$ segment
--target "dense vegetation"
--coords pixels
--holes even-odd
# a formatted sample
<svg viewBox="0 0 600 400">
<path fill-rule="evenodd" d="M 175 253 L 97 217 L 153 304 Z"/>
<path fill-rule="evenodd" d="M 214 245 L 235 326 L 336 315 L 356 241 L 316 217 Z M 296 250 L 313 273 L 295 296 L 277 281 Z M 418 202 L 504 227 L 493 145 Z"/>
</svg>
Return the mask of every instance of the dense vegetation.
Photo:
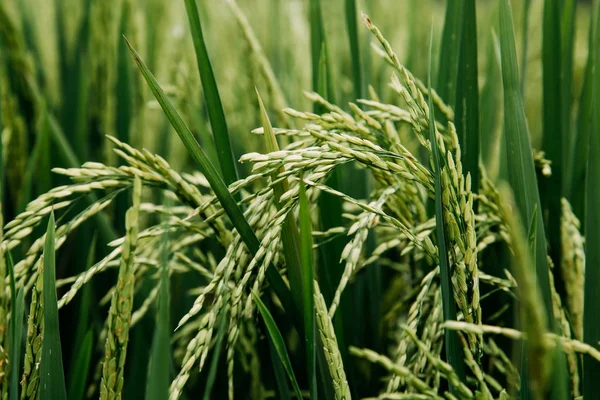
<svg viewBox="0 0 600 400">
<path fill-rule="evenodd" d="M 595 292 L 600 286 L 600 197 L 600 1 L 550 0 L 497 1 L 349 0 L 166 1 L 162 0 L 5 0 L 0 3 L 0 399 L 176 399 L 215 398 L 546 399 L 595 398 L 600 377 L 600 303 Z"/>
</svg>

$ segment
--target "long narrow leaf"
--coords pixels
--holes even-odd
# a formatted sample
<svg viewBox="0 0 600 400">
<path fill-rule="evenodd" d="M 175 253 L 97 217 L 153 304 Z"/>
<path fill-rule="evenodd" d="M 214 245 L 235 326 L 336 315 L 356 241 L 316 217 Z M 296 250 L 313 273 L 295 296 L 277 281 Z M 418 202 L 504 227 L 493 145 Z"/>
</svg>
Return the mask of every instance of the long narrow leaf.
<svg viewBox="0 0 600 400">
<path fill-rule="evenodd" d="M 502 0 L 500 4 L 500 39 L 502 72 L 504 93 L 504 130 L 507 158 L 508 180 L 515 196 L 515 201 L 519 212 L 523 219 L 531 221 L 536 209 L 542 209 L 537 184 L 536 173 L 534 167 L 533 158 L 521 92 L 519 88 L 519 83 L 513 19 L 509 0 Z M 546 316 L 552 331 L 557 326 L 554 318 L 552 296 L 549 279 L 549 269 L 547 257 L 547 248 L 545 236 L 541 232 L 545 232 L 543 218 L 537 218 L 537 232 L 540 232 L 536 240 L 535 257 L 537 283 L 540 289 Z M 563 377 L 559 372 L 564 370 L 558 365 L 553 372 L 552 386 L 551 390 L 555 396 L 562 397 L 564 385 L 562 381 Z M 523 387 L 521 393 L 522 398 L 528 396 L 529 389 Z M 520 383 L 527 385 L 528 381 L 525 376 Z"/>
<path fill-rule="evenodd" d="M 527 398 L 530 391 L 534 394 L 534 398 L 543 398 L 551 369 L 548 358 L 551 354 L 546 349 L 541 339 L 548 330 L 548 326 L 545 311 L 539 307 L 541 296 L 539 288 L 536 283 L 535 270 L 535 248 L 541 234 L 537 229 L 537 207 L 534 211 L 529 226 L 528 237 L 525 233 L 525 227 L 518 210 L 513 210 L 513 198 L 510 189 L 502 186 L 501 192 L 504 208 L 503 213 L 508 225 L 511 239 L 511 245 L 514 255 L 512 262 L 512 271 L 518 283 L 519 303 L 519 312 L 522 330 L 526 332 L 528 340 L 524 345 L 523 367 L 526 374 L 522 372 L 521 393 L 521 398 Z"/>
<path fill-rule="evenodd" d="M 134 72 L 131 68 L 131 60 L 128 49 L 124 41 L 119 41 L 117 48 L 117 61 L 116 86 L 117 90 L 116 97 L 115 135 L 122 143 L 132 143 L 130 140 L 130 126 L 137 110 L 134 109 L 135 103 L 135 99 L 133 87 L 134 83 L 133 77 Z M 125 215 L 129 206 L 129 199 L 125 196 L 119 196 L 115 201 L 115 213 L 114 218 L 116 230 L 121 233 L 125 233 Z M 132 17 L 130 16 L 133 12 L 131 2 L 124 1 L 121 5 L 121 17 L 119 32 L 126 32 L 130 30 L 128 26 Z M 162 146 L 164 154 L 168 154 L 168 149 Z M 121 159 L 119 164 L 123 165 L 125 161 Z"/>
<path fill-rule="evenodd" d="M 353 78 L 355 97 L 359 99 L 364 97 L 364 93 L 363 74 L 360 55 L 360 43 L 357 24 L 356 0 L 345 0 L 345 13 L 350 49 L 352 64 Z"/>
<path fill-rule="evenodd" d="M 199 165 L 220 203 L 251 253 L 255 254 L 261 245 L 256 236 L 216 169 L 212 164 L 181 117 L 177 112 L 154 77 L 138 54 L 125 38 L 134 59 L 151 90 L 172 125 L 192 157 Z M 273 266 L 269 266 L 266 273 L 269 281 L 286 310 L 294 310 L 294 303 L 285 282 Z"/>
<path fill-rule="evenodd" d="M 55 271 L 55 226 L 54 213 L 52 212 L 49 219 L 44 248 L 43 292 L 44 322 L 44 329 L 42 347 L 42 355 L 40 369 L 40 400 L 67 400 L 63 365 L 59 326 Z"/>
<path fill-rule="evenodd" d="M 501 101 L 501 83 L 499 53 L 499 47 L 496 46 L 496 36 L 492 34 L 487 54 L 485 83 L 481 92 L 481 98 L 480 119 L 481 123 L 480 136 L 480 141 L 481 159 L 490 177 L 495 178 L 499 170 L 499 164 L 501 140 L 499 125 L 502 104 Z"/>
<path fill-rule="evenodd" d="M 574 0 L 564 0 L 558 4 L 562 4 L 560 28 L 561 32 L 561 73 L 562 113 L 561 117 L 564 148 L 563 149 L 564 172 L 563 180 L 567 179 L 567 171 L 570 164 L 570 150 L 572 147 L 574 137 L 573 133 L 572 124 L 573 88 L 573 78 L 576 10 L 578 1 Z M 563 191 L 568 187 L 567 182 L 563 182 Z"/>
<path fill-rule="evenodd" d="M 328 49 L 328 43 L 326 39 L 325 31 L 321 9 L 320 0 L 310 0 L 309 9 L 311 36 L 311 49 L 312 69 L 313 91 L 317 92 L 330 101 L 335 103 L 334 88 L 332 77 L 332 70 L 329 64 Z M 323 108 L 318 104 L 314 104 L 314 111 L 317 113 L 324 112 Z"/>
<path fill-rule="evenodd" d="M 224 181 L 229 185 L 238 179 L 237 169 L 226 121 L 219 93 L 203 35 L 198 10 L 196 4 L 196 0 L 185 0 L 185 4 L 192 35 L 200 76 L 202 83 L 210 121 L 214 137 L 216 150 Z"/>
<path fill-rule="evenodd" d="M 567 100 L 562 97 L 562 81 L 561 68 L 560 1 L 556 0 L 546 0 L 544 7 L 543 36 L 543 148 L 545 155 L 552 163 L 552 172 L 551 176 L 541 181 L 541 191 L 547 218 L 547 233 L 550 252 L 555 264 L 560 263 L 561 257 L 560 228 L 561 200 L 563 192 L 564 154 L 565 144 L 562 129 L 562 102 Z"/>
<path fill-rule="evenodd" d="M 68 400 L 81 400 L 85 398 L 85 392 L 91 361 L 93 346 L 93 331 L 89 330 L 82 339 L 81 344 L 78 348 L 77 352 L 74 357 L 74 361 L 72 365 L 74 371 L 70 378 L 69 383 Z"/>
<path fill-rule="evenodd" d="M 286 372 L 282 362 L 272 341 L 270 340 L 268 341 L 269 349 L 269 354 L 272 364 L 276 387 L 277 398 L 283 400 L 291 400 L 291 395 L 287 381 Z"/>
<path fill-rule="evenodd" d="M 309 10 L 310 32 L 311 53 L 312 69 L 312 77 L 313 91 L 318 91 L 319 85 L 319 74 L 320 68 L 319 66 L 324 39 L 324 31 L 321 10 L 320 0 L 309 0 Z"/>
<path fill-rule="evenodd" d="M 529 23 L 531 6 L 532 0 L 523 0 L 522 3 L 523 10 L 522 15 L 522 39 L 520 67 L 521 75 L 520 87 L 521 93 L 524 98 L 525 95 L 525 88 L 527 65 L 527 58 L 529 46 Z"/>
<path fill-rule="evenodd" d="M 588 41 L 589 45 L 588 50 L 588 57 L 585 70 L 584 78 L 579 101 L 579 110 L 577 118 L 577 123 L 576 136 L 573 149 L 571 156 L 571 165 L 568 183 L 570 183 L 569 198 L 576 216 L 581 220 L 583 232 L 585 230 L 586 218 L 584 218 L 585 200 L 586 171 L 588 160 L 588 153 L 589 139 L 592 127 L 591 122 L 594 109 L 592 105 L 593 101 L 592 96 L 594 66 L 598 57 L 597 43 L 600 41 L 600 30 L 598 27 L 600 23 L 600 1 L 596 0 L 593 5 L 591 15 Z"/>
<path fill-rule="evenodd" d="M 519 83 L 512 14 L 509 0 L 501 0 L 500 7 L 500 37 L 502 73 L 504 93 L 504 133 L 506 144 L 508 163 L 508 181 L 514 193 L 517 206 L 523 218 L 528 221 L 532 220 L 533 213 L 535 208 L 541 209 L 533 158 L 521 94 L 519 88 Z M 548 267 L 546 255 L 546 243 L 544 235 L 540 235 L 536 243 L 536 271 L 544 302 L 545 309 L 552 326 L 554 320 L 548 274 Z M 545 232 L 543 218 L 538 218 L 538 232 Z"/>
<path fill-rule="evenodd" d="M 252 293 L 253 298 L 264 321 L 268 331 L 270 339 L 276 350 L 287 373 L 298 399 L 302 399 L 302 395 L 293 370 L 283 338 L 272 316 L 264 304 L 256 294 Z"/>
<path fill-rule="evenodd" d="M 462 36 L 459 44 L 458 83 L 456 95 L 455 123 L 461 139 L 460 143 L 462 150 L 462 162 L 465 167 L 465 172 L 470 173 L 473 193 L 477 194 L 479 185 L 479 155 L 480 151 L 479 124 L 479 93 L 478 78 L 476 6 L 476 0 L 462 0 Z"/>
<path fill-rule="evenodd" d="M 461 0 L 448 0 L 447 3 L 440 51 L 436 90 L 439 96 L 450 106 L 454 107 L 456 98 L 456 83 L 458 68 L 461 33 Z"/>
</svg>

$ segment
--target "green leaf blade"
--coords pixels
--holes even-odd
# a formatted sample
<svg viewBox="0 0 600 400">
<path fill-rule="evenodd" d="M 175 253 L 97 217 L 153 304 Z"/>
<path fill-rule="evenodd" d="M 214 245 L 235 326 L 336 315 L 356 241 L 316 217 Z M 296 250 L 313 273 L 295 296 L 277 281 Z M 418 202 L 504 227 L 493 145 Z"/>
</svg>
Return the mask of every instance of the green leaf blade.
<svg viewBox="0 0 600 400">
<path fill-rule="evenodd" d="M 268 331 L 270 339 L 276 350 L 276 351 L 279 356 L 284 368 L 299 400 L 303 397 L 296 379 L 288 354 L 284 340 L 271 314 L 264 304 L 256 294 L 252 293 L 253 298 L 264 321 Z"/>
<path fill-rule="evenodd" d="M 85 390 L 90 366 L 93 347 L 93 331 L 89 330 L 83 338 L 79 347 L 73 363 L 73 373 L 71 376 L 69 383 L 68 400 L 83 400 L 85 397 Z"/>
<path fill-rule="evenodd" d="M 562 102 L 562 113 L 561 117 L 564 148 L 563 152 L 565 180 L 563 190 L 567 188 L 566 176 L 567 169 L 570 164 L 570 150 L 572 146 L 573 134 L 572 126 L 573 86 L 574 52 L 575 36 L 575 28 L 577 0 L 563 0 L 561 10 L 560 20 L 561 37 L 560 41 L 561 45 L 561 63 L 562 85 L 561 89 L 563 97 Z"/>
<path fill-rule="evenodd" d="M 522 35 L 521 58 L 521 64 L 520 68 L 521 74 L 520 89 L 522 96 L 525 96 L 525 85 L 527 73 L 527 58 L 529 46 L 529 23 L 531 7 L 532 0 L 523 0 L 522 5 L 523 9 L 522 14 Z"/>
<path fill-rule="evenodd" d="M 486 73 L 487 71 L 486 80 L 481 92 L 481 98 L 480 119 L 481 123 L 480 136 L 480 142 L 481 160 L 491 178 L 495 178 L 499 172 L 500 166 L 500 149 L 502 142 L 500 134 L 499 123 L 501 113 L 500 88 L 501 83 L 499 54 L 496 35 L 492 34 L 487 54 Z"/>
<path fill-rule="evenodd" d="M 588 50 L 588 58 L 586 64 L 581 92 L 579 102 L 579 108 L 577 118 L 576 136 L 574 140 L 573 150 L 571 156 L 571 162 L 569 178 L 570 187 L 569 194 L 569 200 L 573 207 L 573 211 L 582 223 L 582 231 L 585 231 L 586 218 L 584 218 L 585 206 L 585 199 L 586 171 L 588 160 L 588 156 L 589 140 L 592 129 L 593 107 L 593 91 L 594 81 L 593 74 L 595 62 L 598 56 L 597 44 L 600 40 L 600 30 L 598 27 L 600 23 L 600 1 L 596 0 L 593 5 L 591 11 L 589 34 L 588 41 L 589 45 Z"/>
<path fill-rule="evenodd" d="M 197 62 L 206 100 L 209 117 L 214 136 L 215 146 L 224 181 L 229 185 L 239 179 L 235 160 L 224 112 L 212 67 L 208 54 L 202 31 L 196 0 L 185 0 L 185 5 L 191 30 Z"/>
<path fill-rule="evenodd" d="M 504 126 L 508 165 L 508 181 L 514 193 L 517 206 L 524 220 L 531 221 L 536 207 L 541 209 L 531 147 L 523 103 L 519 87 L 519 82 L 514 34 L 514 27 L 509 0 L 502 0 L 500 11 L 500 37 L 502 73 L 504 93 Z M 553 326 L 554 317 L 552 311 L 552 303 L 549 285 L 546 243 L 544 235 L 540 235 L 539 240 L 536 240 L 536 270 L 547 314 Z M 544 223 L 542 218 L 538 218 L 537 232 L 544 232 Z"/>
<path fill-rule="evenodd" d="M 543 141 L 542 146 L 546 157 L 552 162 L 552 172 L 551 176 L 542 180 L 540 185 L 545 210 L 548 217 L 547 232 L 551 256 L 557 266 L 561 260 L 560 224 L 561 206 L 561 199 L 563 194 L 564 156 L 566 146 L 562 130 L 562 119 L 563 109 L 562 102 L 568 100 L 562 96 L 561 53 L 561 46 L 560 5 L 558 0 L 546 0 L 544 5 L 542 62 L 543 66 Z"/>
<path fill-rule="evenodd" d="M 536 209 L 541 209 L 541 204 L 527 124 L 519 81 L 513 21 L 510 0 L 501 0 L 500 5 L 500 40 L 502 72 L 504 95 L 504 132 L 506 147 L 508 181 L 513 191 L 518 211 L 525 221 L 531 221 Z M 551 331 L 559 330 L 554 316 L 552 294 L 549 277 L 550 273 L 547 256 L 547 246 L 543 218 L 537 218 L 537 236 L 535 243 L 535 267 L 537 283 L 540 289 L 547 321 Z M 556 398 L 563 398 L 564 377 L 560 371 L 564 370 L 561 365 L 556 365 L 553 371 L 552 386 L 551 391 Z M 521 398 L 529 398 L 529 387 L 526 368 L 522 380 Z"/>
<path fill-rule="evenodd" d="M 44 248 L 43 292 L 44 310 L 44 333 L 42 347 L 42 356 L 40 368 L 40 400 L 62 400 L 67 398 L 64 374 L 60 336 L 56 288 L 55 267 L 55 224 L 54 215 L 52 211 L 49 219 Z"/>
<path fill-rule="evenodd" d="M 319 91 L 319 81 L 320 67 L 319 67 L 324 40 L 324 32 L 320 1 L 321 0 L 309 0 L 309 11 L 310 33 L 311 52 L 312 72 L 312 77 L 313 91 Z"/>
<path fill-rule="evenodd" d="M 456 81 L 458 69 L 460 45 L 461 33 L 461 0 L 448 0 L 446 10 L 440 50 L 436 90 L 439 96 L 454 109 L 456 97 Z"/>
<path fill-rule="evenodd" d="M 345 0 L 345 13 L 350 49 L 352 64 L 354 91 L 355 97 L 359 99 L 364 97 L 364 88 L 363 71 L 361 63 L 360 50 L 360 43 L 357 24 L 356 0 Z"/>
<path fill-rule="evenodd" d="M 471 175 L 472 189 L 474 194 L 478 194 L 479 180 L 479 158 L 480 154 L 479 109 L 478 64 L 476 9 L 476 0 L 463 0 L 462 9 L 462 32 L 459 46 L 458 83 L 456 100 L 455 123 L 457 130 L 460 134 L 462 151 L 462 161 L 466 172 Z"/>
<path fill-rule="evenodd" d="M 522 342 L 521 367 L 521 389 L 520 398 L 543 398 L 551 369 L 548 357 L 551 353 L 546 350 L 541 339 L 547 332 L 548 326 L 545 311 L 538 306 L 542 301 L 539 287 L 536 282 L 535 271 L 536 256 L 535 251 L 536 243 L 539 239 L 537 219 L 538 209 L 535 209 L 527 231 L 518 209 L 514 209 L 512 191 L 505 186 L 500 188 L 504 218 L 510 231 L 512 253 L 511 260 L 511 271 L 518 284 L 519 304 L 518 308 L 520 327 L 527 335 L 527 340 Z"/>
</svg>

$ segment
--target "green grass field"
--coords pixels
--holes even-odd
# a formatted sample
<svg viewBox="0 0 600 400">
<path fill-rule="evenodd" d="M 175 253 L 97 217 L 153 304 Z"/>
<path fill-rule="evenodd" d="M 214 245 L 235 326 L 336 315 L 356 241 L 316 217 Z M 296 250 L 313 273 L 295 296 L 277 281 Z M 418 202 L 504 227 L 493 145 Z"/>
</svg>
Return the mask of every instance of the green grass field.
<svg viewBox="0 0 600 400">
<path fill-rule="evenodd" d="M 0 400 L 217 399 L 596 399 L 600 385 L 600 176 L 600 0 L 3 0 L 0 7 Z"/>
</svg>

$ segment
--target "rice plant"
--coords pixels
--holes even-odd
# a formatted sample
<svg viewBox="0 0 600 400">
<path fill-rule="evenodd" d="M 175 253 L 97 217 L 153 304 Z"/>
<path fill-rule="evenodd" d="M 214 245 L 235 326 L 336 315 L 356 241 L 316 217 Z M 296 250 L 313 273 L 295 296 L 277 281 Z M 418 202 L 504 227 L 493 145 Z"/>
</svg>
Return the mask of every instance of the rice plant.
<svg viewBox="0 0 600 400">
<path fill-rule="evenodd" d="M 141 0 L 4 0 L 0 10 L 0 399 L 218 399 L 222 398 L 399 399 L 595 399 L 600 371 L 600 322 L 595 291 L 600 283 L 600 212 L 600 105 L 600 0 L 483 1 L 229 0 L 222 2 Z"/>
</svg>

